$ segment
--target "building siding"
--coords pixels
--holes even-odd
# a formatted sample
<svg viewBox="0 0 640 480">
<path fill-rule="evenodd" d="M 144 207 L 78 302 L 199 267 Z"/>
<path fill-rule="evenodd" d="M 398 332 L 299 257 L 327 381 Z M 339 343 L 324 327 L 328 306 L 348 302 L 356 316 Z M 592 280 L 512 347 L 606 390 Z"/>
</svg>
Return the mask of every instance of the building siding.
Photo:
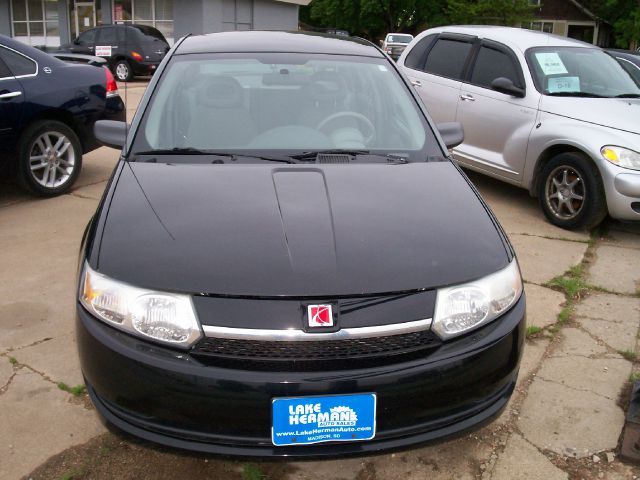
<svg viewBox="0 0 640 480">
<path fill-rule="evenodd" d="M 275 1 L 265 0 L 254 0 L 254 29 L 259 30 L 298 30 L 299 6 L 297 5 L 284 3 Z"/>
<path fill-rule="evenodd" d="M 0 34 L 8 36 L 11 36 L 11 21 L 10 4 L 10 0 L 0 0 Z"/>
</svg>

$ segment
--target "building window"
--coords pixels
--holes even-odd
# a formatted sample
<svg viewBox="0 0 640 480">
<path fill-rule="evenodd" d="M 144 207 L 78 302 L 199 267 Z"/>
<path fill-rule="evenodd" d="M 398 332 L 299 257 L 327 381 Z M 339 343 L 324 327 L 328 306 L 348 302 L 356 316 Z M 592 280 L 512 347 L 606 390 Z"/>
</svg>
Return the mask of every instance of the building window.
<svg viewBox="0 0 640 480">
<path fill-rule="evenodd" d="M 58 0 L 11 0 L 12 28 L 12 35 L 18 40 L 33 46 L 44 47 L 58 47 L 60 43 L 58 4 Z"/>
<path fill-rule="evenodd" d="M 252 0 L 222 0 L 223 8 L 223 31 L 246 30 L 252 30 L 253 10 Z"/>
<path fill-rule="evenodd" d="M 523 24 L 523 28 L 532 30 L 541 31 L 547 33 L 553 33 L 553 29 L 554 23 L 550 22 L 534 21 L 536 22 L 530 22 Z"/>
<path fill-rule="evenodd" d="M 173 0 L 114 0 L 113 22 L 121 24 L 139 24 L 151 26 L 157 28 L 165 37 L 170 44 L 173 44 Z"/>
</svg>

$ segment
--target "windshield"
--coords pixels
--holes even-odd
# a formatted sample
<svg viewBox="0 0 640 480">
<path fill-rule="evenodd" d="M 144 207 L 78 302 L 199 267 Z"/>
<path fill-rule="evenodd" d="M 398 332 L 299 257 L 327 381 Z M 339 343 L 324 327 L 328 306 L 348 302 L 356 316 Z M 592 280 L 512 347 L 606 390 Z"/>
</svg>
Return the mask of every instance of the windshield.
<svg viewBox="0 0 640 480">
<path fill-rule="evenodd" d="M 388 35 L 387 40 L 388 43 L 403 43 L 407 44 L 410 43 L 413 38 L 411 35 L 397 35 L 393 34 L 395 35 Z"/>
<path fill-rule="evenodd" d="M 608 97 L 640 95 L 640 90 L 628 73 L 620 66 L 616 60 L 604 52 L 596 48 L 570 47 L 546 47 L 531 49 L 527 52 L 528 63 L 537 88 L 542 93 L 546 95 L 563 96 L 579 96 Z"/>
<path fill-rule="evenodd" d="M 369 153 L 380 152 L 423 160 L 428 155 L 442 155 L 427 123 L 409 89 L 386 59 L 330 55 L 247 53 L 241 54 L 195 54 L 174 56 L 164 72 L 135 137 L 131 153 L 159 150 L 191 150 L 272 155 L 276 153 L 290 155 L 322 150 L 356 150 Z"/>
</svg>

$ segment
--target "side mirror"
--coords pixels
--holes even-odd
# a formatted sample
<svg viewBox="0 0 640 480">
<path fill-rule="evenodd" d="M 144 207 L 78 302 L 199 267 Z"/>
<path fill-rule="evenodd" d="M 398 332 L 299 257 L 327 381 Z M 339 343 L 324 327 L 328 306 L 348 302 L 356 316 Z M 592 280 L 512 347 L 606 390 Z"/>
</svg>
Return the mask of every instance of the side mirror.
<svg viewBox="0 0 640 480">
<path fill-rule="evenodd" d="M 491 84 L 492 89 L 501 93 L 521 98 L 525 97 L 525 90 L 514 85 L 512 81 L 504 77 L 499 77 L 494 80 Z"/>
<path fill-rule="evenodd" d="M 447 149 L 451 149 L 463 143 L 464 139 L 464 130 L 462 124 L 458 122 L 437 123 L 436 127 L 445 144 Z"/>
<path fill-rule="evenodd" d="M 77 37 L 73 40 L 73 44 L 78 45 L 80 44 L 79 38 Z"/>
<path fill-rule="evenodd" d="M 106 146 L 117 149 L 121 149 L 125 144 L 129 127 L 129 125 L 125 122 L 109 120 L 100 120 L 95 122 L 94 129 L 94 135 L 99 142 Z"/>
</svg>

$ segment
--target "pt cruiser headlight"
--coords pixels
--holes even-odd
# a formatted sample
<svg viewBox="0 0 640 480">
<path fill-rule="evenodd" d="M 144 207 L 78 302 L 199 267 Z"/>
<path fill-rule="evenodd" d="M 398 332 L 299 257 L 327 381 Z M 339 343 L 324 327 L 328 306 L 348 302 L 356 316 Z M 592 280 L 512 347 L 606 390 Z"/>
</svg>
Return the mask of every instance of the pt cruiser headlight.
<svg viewBox="0 0 640 480">
<path fill-rule="evenodd" d="M 515 257 L 506 268 L 495 273 L 470 283 L 439 289 L 437 293 L 436 307 L 432 328 L 443 340 L 466 333 L 493 320 L 506 311 L 519 299 L 523 289 L 521 275 Z"/>
<path fill-rule="evenodd" d="M 611 163 L 621 167 L 636 170 L 640 170 L 640 153 L 622 147 L 614 146 L 605 146 L 601 148 L 601 153 L 602 157 Z"/>
<path fill-rule="evenodd" d="M 85 263 L 81 286 L 80 301 L 91 313 L 108 324 L 132 334 L 177 347 L 188 347 L 202 337 L 202 331 L 194 310 L 190 296 L 186 295 L 159 292 L 135 287 L 112 279 L 93 270 Z"/>
</svg>

